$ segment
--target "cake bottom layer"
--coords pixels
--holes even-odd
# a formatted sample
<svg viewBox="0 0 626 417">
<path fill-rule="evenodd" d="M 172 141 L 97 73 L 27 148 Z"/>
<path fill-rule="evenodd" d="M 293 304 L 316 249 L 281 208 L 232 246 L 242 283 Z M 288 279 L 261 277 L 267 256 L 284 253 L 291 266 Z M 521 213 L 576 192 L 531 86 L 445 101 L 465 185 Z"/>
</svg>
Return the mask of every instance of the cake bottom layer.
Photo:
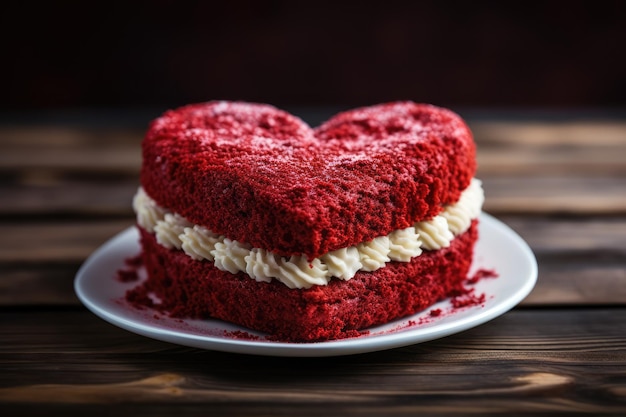
<svg viewBox="0 0 626 417">
<path fill-rule="evenodd" d="M 243 273 L 233 274 L 219 270 L 211 262 L 194 260 L 181 251 L 167 249 L 157 242 L 155 236 L 140 227 L 143 261 L 148 273 L 148 280 L 126 294 L 127 300 L 133 304 L 147 306 L 179 318 L 210 318 L 219 319 L 269 334 L 273 340 L 296 342 L 309 342 L 358 336 L 363 329 L 416 313 L 441 300 L 462 292 L 472 260 L 474 246 L 478 235 L 476 220 L 467 231 L 456 237 L 448 248 L 423 253 L 409 262 L 392 262 L 374 272 L 359 272 L 349 281 L 334 279 L 325 286 L 314 286 L 308 289 L 292 289 L 274 280 L 269 283 L 255 281 Z M 161 303 L 154 304 L 149 294 L 161 299 Z"/>
</svg>

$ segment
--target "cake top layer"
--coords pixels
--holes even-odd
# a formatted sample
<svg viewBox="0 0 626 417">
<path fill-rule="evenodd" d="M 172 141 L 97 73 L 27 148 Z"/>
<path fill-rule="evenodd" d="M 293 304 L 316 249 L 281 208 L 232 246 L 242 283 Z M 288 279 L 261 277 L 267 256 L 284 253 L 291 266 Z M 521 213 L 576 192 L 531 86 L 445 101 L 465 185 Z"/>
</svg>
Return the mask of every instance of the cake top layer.
<svg viewBox="0 0 626 417">
<path fill-rule="evenodd" d="M 354 149 L 398 150 L 393 147 L 399 145 L 405 146 L 425 141 L 432 135 L 443 137 L 454 137 L 472 140 L 471 136 L 464 122 L 454 113 L 449 110 L 425 104 L 418 104 L 411 102 L 393 102 L 375 106 L 360 108 L 340 113 L 335 116 L 316 129 L 316 135 L 319 139 L 330 142 L 344 149 Z"/>
<path fill-rule="evenodd" d="M 468 185 L 475 171 L 475 150 L 471 133 L 463 121 L 451 111 L 429 105 L 406 102 L 391 103 L 342 112 L 314 130 L 298 118 L 268 105 L 234 102 L 211 102 L 187 106 L 168 112 L 152 123 L 143 144 L 142 185 L 148 194 L 162 206 L 231 239 L 286 255 L 301 254 L 313 257 L 341 247 L 347 247 L 433 217 L 442 210 L 443 205 L 453 203 Z"/>
</svg>

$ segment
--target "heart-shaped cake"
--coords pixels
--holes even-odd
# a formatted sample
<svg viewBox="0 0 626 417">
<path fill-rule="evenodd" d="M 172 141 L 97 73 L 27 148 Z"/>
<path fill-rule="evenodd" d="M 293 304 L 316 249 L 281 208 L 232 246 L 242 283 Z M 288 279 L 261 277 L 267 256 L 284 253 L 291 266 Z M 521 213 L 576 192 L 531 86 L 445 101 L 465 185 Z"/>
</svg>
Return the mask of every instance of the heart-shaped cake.
<svg viewBox="0 0 626 417">
<path fill-rule="evenodd" d="M 181 317 L 209 317 L 225 320 L 285 341 L 314 341 L 356 336 L 366 328 L 412 314 L 460 290 L 468 272 L 477 235 L 476 225 L 484 197 L 479 181 L 475 179 L 475 145 L 470 131 L 460 117 L 448 110 L 429 105 L 406 102 L 389 103 L 340 113 L 314 130 L 298 118 L 268 105 L 234 102 L 211 102 L 182 107 L 168 112 L 152 123 L 144 139 L 141 184 L 133 202 L 142 239 L 143 259 L 149 276 L 146 282 L 128 293 L 127 298 Z"/>
</svg>

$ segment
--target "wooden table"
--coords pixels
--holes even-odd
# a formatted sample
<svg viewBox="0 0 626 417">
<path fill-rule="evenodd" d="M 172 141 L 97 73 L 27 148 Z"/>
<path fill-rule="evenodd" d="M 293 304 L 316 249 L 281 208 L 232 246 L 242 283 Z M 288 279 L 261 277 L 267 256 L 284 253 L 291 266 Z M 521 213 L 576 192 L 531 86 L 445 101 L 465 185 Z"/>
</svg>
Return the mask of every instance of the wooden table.
<svg viewBox="0 0 626 417">
<path fill-rule="evenodd" d="M 480 176 L 487 192 L 485 210 L 511 226 L 530 244 L 539 262 L 539 280 L 533 292 L 515 309 L 479 327 L 435 341 L 374 353 L 328 358 L 282 358 L 222 353 L 178 346 L 141 337 L 104 322 L 80 304 L 73 291 L 74 274 L 86 257 L 107 239 L 134 223 L 130 202 L 138 184 L 141 135 L 150 118 L 157 115 L 94 114 L 37 118 L 2 119 L 0 136 L 0 415 L 171 415 L 193 411 L 209 415 L 404 415 L 573 413 L 626 415 L 626 117 L 613 114 L 570 114 L 466 112 L 479 147 Z M 301 114 L 316 122 L 324 112 Z"/>
</svg>

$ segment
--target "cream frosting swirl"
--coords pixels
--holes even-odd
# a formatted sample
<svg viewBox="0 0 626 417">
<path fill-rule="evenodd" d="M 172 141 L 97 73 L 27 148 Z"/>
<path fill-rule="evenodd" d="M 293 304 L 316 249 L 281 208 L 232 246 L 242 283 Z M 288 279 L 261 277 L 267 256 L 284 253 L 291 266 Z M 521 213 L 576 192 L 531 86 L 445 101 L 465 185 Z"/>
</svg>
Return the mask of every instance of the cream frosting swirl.
<svg viewBox="0 0 626 417">
<path fill-rule="evenodd" d="M 390 251 L 388 256 L 392 261 L 405 262 L 409 262 L 414 257 L 419 256 L 422 252 L 421 247 L 423 243 L 420 239 L 419 234 L 414 226 L 403 229 L 394 231 L 389 235 L 390 243 Z"/>
<path fill-rule="evenodd" d="M 357 248 L 353 246 L 344 248 L 329 252 L 321 256 L 320 260 L 327 266 L 330 276 L 345 280 L 351 279 L 363 266 L 361 262 L 359 252 Z"/>
<path fill-rule="evenodd" d="M 309 288 L 314 285 L 326 285 L 333 277 L 349 281 L 358 271 L 375 271 L 391 261 L 408 262 L 413 258 L 421 255 L 423 250 L 437 250 L 449 246 L 454 237 L 464 233 L 479 215 L 484 201 L 484 193 L 479 179 L 472 179 L 471 183 L 462 193 L 457 203 L 443 207 L 443 211 L 432 219 L 415 223 L 412 227 L 405 228 L 357 245 L 332 251 L 310 261 L 304 256 L 284 257 L 260 248 L 253 248 L 248 244 L 239 242 L 217 234 L 201 226 L 192 224 L 184 218 L 161 207 L 140 187 L 133 200 L 138 225 L 156 235 L 157 242 L 168 248 L 181 250 L 195 260 L 213 262 L 216 268 L 235 274 L 242 272 L 259 282 L 269 282 L 274 278 L 290 288 Z"/>
<path fill-rule="evenodd" d="M 179 235 L 179 238 L 182 242 L 181 248 L 189 256 L 196 260 L 201 260 L 205 259 L 209 261 L 214 261 L 213 250 L 214 252 L 216 243 L 221 242 L 224 238 L 201 226 L 195 225 L 192 227 L 185 227 L 183 234 Z"/>
<path fill-rule="evenodd" d="M 470 184 L 462 194 L 456 204 L 447 206 L 441 214 L 447 221 L 449 230 L 456 236 L 461 234 L 468 229 L 473 219 L 479 216 L 485 199 L 481 181 L 474 178 Z"/>
<path fill-rule="evenodd" d="M 180 237 L 184 233 L 184 229 L 193 226 L 193 225 L 180 215 L 175 213 L 165 213 L 163 219 L 158 220 L 154 227 L 154 231 L 156 234 L 157 242 L 166 247 L 171 249 L 172 248 L 181 249 L 183 242 Z"/>
<path fill-rule="evenodd" d="M 222 238 L 224 239 L 215 243 L 215 249 L 211 252 L 214 257 L 214 263 L 217 268 L 223 271 L 227 271 L 233 274 L 246 270 L 246 258 L 249 254 L 252 248 L 248 245 L 226 238 Z"/>
<path fill-rule="evenodd" d="M 436 250 L 448 247 L 454 238 L 453 234 L 450 230 L 446 218 L 441 215 L 439 215 L 428 221 L 419 222 L 415 224 L 415 228 L 419 237 L 421 238 L 424 249 L 431 250 Z"/>
<path fill-rule="evenodd" d="M 388 255 L 390 251 L 390 240 L 388 236 L 381 236 L 383 237 L 378 237 L 368 242 L 359 243 L 356 247 L 362 264 L 363 265 L 362 270 L 370 272 L 374 271 L 384 266 L 386 263 L 391 261 Z"/>
<path fill-rule="evenodd" d="M 167 211 L 159 206 L 157 203 L 148 196 L 142 187 L 140 187 L 133 198 L 133 208 L 136 214 L 137 222 L 141 227 L 152 232 L 158 221 L 163 220 Z"/>
</svg>

